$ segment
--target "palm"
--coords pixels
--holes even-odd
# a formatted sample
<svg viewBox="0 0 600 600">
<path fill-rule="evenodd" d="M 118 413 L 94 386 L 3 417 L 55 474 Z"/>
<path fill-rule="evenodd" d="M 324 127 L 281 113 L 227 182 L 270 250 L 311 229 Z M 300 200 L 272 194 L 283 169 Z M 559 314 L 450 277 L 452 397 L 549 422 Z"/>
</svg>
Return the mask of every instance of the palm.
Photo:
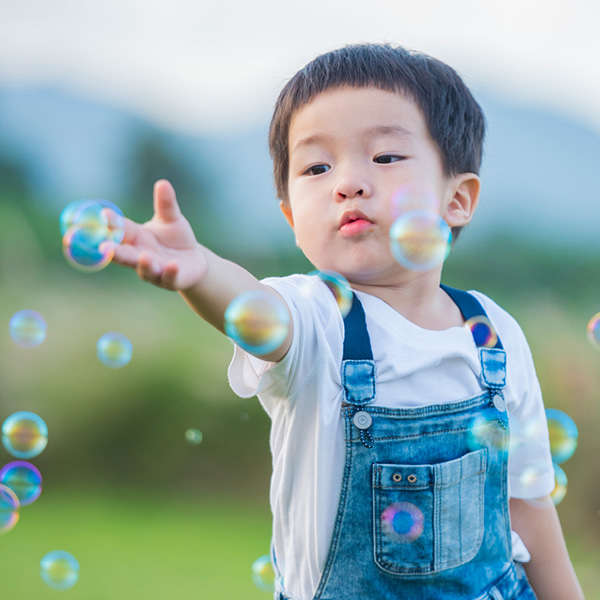
<svg viewBox="0 0 600 600">
<path fill-rule="evenodd" d="M 125 238 L 122 243 L 116 247 L 113 262 L 136 269 L 140 277 L 158 285 L 170 289 L 186 289 L 198 282 L 204 273 L 205 263 L 203 252 L 196 239 L 190 224 L 180 212 L 173 189 L 168 182 L 161 181 L 156 184 L 154 192 L 154 215 L 151 220 L 141 225 L 126 218 Z"/>
</svg>

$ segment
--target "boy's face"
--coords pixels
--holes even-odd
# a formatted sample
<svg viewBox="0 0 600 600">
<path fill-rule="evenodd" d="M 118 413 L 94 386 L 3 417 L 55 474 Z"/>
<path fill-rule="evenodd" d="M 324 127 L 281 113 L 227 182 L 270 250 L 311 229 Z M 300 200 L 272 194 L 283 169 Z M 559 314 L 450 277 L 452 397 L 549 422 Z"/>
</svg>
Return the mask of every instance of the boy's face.
<svg viewBox="0 0 600 600">
<path fill-rule="evenodd" d="M 476 175 L 464 174 L 451 178 L 444 177 L 439 150 L 429 134 L 423 115 L 415 103 L 396 93 L 369 87 L 361 88 L 341 87 L 328 90 L 316 96 L 292 116 L 289 133 L 289 203 L 281 203 L 281 209 L 295 232 L 298 245 L 316 268 L 334 270 L 345 276 L 350 282 L 370 284 L 392 284 L 406 278 L 406 270 L 395 261 L 389 248 L 389 231 L 394 219 L 391 204 L 392 194 L 404 184 L 418 184 L 432 190 L 440 200 L 440 212 L 450 226 L 463 225 L 469 221 L 476 205 L 480 182 Z M 465 210 L 465 193 L 473 195 L 471 205 Z"/>
</svg>

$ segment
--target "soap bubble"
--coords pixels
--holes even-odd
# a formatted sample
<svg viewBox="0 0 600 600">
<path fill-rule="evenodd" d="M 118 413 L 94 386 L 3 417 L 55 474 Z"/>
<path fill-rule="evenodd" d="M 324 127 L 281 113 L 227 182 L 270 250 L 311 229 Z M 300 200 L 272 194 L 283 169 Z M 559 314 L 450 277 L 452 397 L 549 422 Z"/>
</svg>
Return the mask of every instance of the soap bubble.
<svg viewBox="0 0 600 600">
<path fill-rule="evenodd" d="M 17 312 L 12 316 L 9 322 L 9 330 L 11 338 L 20 346 L 24 348 L 31 348 L 39 346 L 46 339 L 47 325 L 43 316 L 35 311 L 26 309 Z"/>
<path fill-rule="evenodd" d="M 42 491 L 42 477 L 40 471 L 33 465 L 25 461 L 14 461 L 6 465 L 0 469 L 0 483 L 8 487 L 15 493 L 19 500 L 21 506 L 29 505 L 39 498 Z"/>
<path fill-rule="evenodd" d="M 0 484 L 0 535 L 9 531 L 17 524 L 19 517 L 19 512 L 20 504 L 17 496 L 10 488 L 4 485 Z"/>
<path fill-rule="evenodd" d="M 325 270 L 312 271 L 309 275 L 319 277 L 327 286 L 333 295 L 343 318 L 348 314 L 352 306 L 353 298 L 353 293 L 346 278 L 340 274 L 333 271 Z"/>
<path fill-rule="evenodd" d="M 385 533 L 392 536 L 397 540 L 401 542 L 411 542 L 415 540 L 422 534 L 424 527 L 424 517 L 422 511 L 415 505 L 409 502 L 397 502 L 389 505 L 382 513 L 381 517 L 382 527 Z"/>
<path fill-rule="evenodd" d="M 51 588 L 57 590 L 65 590 L 73 587 L 78 580 L 80 567 L 76 559 L 68 552 L 57 550 L 47 554 L 41 559 L 40 566 L 40 573 L 43 581 Z"/>
<path fill-rule="evenodd" d="M 562 411 L 555 409 L 546 409 L 546 413 L 552 458 L 553 462 L 557 464 L 563 463 L 573 455 L 578 443 L 578 430 L 573 420 Z"/>
<path fill-rule="evenodd" d="M 185 438 L 187 442 L 191 445 L 197 445 L 201 443 L 203 439 L 203 435 L 201 431 L 195 428 L 188 428 L 185 433 Z"/>
<path fill-rule="evenodd" d="M 470 449 L 475 450 L 485 447 L 491 448 L 498 452 L 508 452 L 510 444 L 510 437 L 505 431 L 498 421 L 494 413 L 491 411 L 488 413 L 476 415 L 472 420 L 469 427 L 467 442 Z"/>
<path fill-rule="evenodd" d="M 485 347 L 492 348 L 496 346 L 498 339 L 496 332 L 488 318 L 482 315 L 469 318 L 464 325 L 466 327 L 470 330 L 473 336 L 475 343 L 478 347 Z"/>
<path fill-rule="evenodd" d="M 40 454 L 46 447 L 48 440 L 48 429 L 46 424 L 43 419 L 36 414 L 28 411 L 19 411 L 9 416 L 4 422 L 2 426 L 2 442 L 7 451 L 17 458 L 24 459 L 32 458 Z"/>
<path fill-rule="evenodd" d="M 592 317 L 588 323 L 587 328 L 587 332 L 588 338 L 590 342 L 595 348 L 600 349 L 600 311 Z"/>
<path fill-rule="evenodd" d="M 112 368 L 120 368 L 128 364 L 132 357 L 132 344 L 126 336 L 120 333 L 112 332 L 108 332 L 100 337 L 97 343 L 97 355 L 100 361 L 105 365 Z"/>
<path fill-rule="evenodd" d="M 450 228 L 439 214 L 432 211 L 417 210 L 401 214 L 394 222 L 389 233 L 391 251 L 397 262 L 409 270 L 424 271 L 430 270 L 442 264 L 450 252 L 450 244 L 452 236 Z"/>
<path fill-rule="evenodd" d="M 275 572 L 269 555 L 265 555 L 258 558 L 252 565 L 252 579 L 257 588 L 261 590 L 270 592 L 274 591 L 275 579 Z"/>
<path fill-rule="evenodd" d="M 114 255 L 114 247 L 106 243 L 107 239 L 107 230 L 101 228 L 83 227 L 73 226 L 67 232 L 63 238 L 63 253 L 68 262 L 75 268 L 83 272 L 96 272 L 104 268 L 110 264 Z"/>
<path fill-rule="evenodd" d="M 557 505 L 563 500 L 567 492 L 567 486 L 568 482 L 566 474 L 562 468 L 558 464 L 554 463 L 553 464 L 555 475 L 555 487 L 551 493 L 551 497 L 554 504 Z"/>
<path fill-rule="evenodd" d="M 238 346 L 255 355 L 263 355 L 275 351 L 285 340 L 289 331 L 289 314 L 283 301 L 273 294 L 269 292 L 258 290 L 250 290 L 239 295 L 230 303 L 224 314 L 225 324 L 225 332 Z"/>
</svg>

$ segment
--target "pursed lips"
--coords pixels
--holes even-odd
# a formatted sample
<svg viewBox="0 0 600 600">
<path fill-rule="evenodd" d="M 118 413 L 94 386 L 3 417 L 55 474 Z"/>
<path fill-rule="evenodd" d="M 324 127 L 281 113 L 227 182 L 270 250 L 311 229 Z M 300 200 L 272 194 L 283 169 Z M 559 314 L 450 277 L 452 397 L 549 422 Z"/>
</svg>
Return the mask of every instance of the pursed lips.
<svg viewBox="0 0 600 600">
<path fill-rule="evenodd" d="M 362 233 L 372 226 L 373 222 L 361 211 L 357 210 L 351 210 L 345 212 L 340 220 L 339 230 L 343 237 L 350 237 Z"/>
</svg>

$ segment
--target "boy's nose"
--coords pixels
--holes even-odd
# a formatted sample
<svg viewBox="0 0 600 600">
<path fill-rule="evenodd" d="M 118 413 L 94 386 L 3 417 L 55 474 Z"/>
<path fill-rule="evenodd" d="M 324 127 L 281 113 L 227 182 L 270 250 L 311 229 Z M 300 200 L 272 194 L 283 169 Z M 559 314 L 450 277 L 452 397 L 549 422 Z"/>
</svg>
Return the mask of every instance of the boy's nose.
<svg viewBox="0 0 600 600">
<path fill-rule="evenodd" d="M 340 179 L 334 189 L 334 199 L 337 201 L 342 201 L 348 198 L 352 198 L 358 196 L 369 196 L 369 187 L 364 180 L 355 176 L 351 176 Z"/>
</svg>

